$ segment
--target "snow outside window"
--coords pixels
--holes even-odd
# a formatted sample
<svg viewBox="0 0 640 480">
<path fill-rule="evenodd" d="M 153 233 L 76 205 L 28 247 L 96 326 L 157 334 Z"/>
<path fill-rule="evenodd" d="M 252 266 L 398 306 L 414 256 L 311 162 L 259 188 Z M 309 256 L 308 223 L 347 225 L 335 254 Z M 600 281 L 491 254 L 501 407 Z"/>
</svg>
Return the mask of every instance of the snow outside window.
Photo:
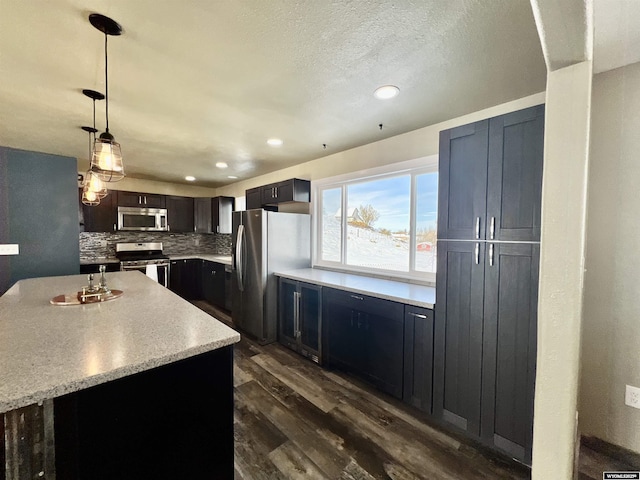
<svg viewBox="0 0 640 480">
<path fill-rule="evenodd" d="M 437 173 L 435 166 L 413 161 L 419 166 L 382 174 L 363 172 L 338 179 L 329 179 L 314 186 L 316 242 L 314 256 L 314 265 L 339 269 L 429 281 L 434 281 L 436 269 Z"/>
</svg>

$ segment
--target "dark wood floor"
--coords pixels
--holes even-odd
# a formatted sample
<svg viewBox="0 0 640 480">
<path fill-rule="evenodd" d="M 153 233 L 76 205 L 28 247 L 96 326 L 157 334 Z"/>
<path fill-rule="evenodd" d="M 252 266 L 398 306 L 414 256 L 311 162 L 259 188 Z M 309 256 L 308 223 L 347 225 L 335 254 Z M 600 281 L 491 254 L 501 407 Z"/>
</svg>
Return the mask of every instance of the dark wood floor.
<svg viewBox="0 0 640 480">
<path fill-rule="evenodd" d="M 398 479 L 530 479 L 528 468 L 487 451 L 464 438 L 444 431 L 424 419 L 420 413 L 393 398 L 379 392 L 345 374 L 320 367 L 278 344 L 261 346 L 244 337 L 236 346 L 234 362 L 235 410 L 235 467 L 237 480 L 282 479 Z M 604 470 L 630 470 L 629 465 L 583 446 L 580 457 L 580 480 L 601 479 Z M 228 315 L 204 302 L 193 302 L 222 321 L 230 322 Z"/>
</svg>

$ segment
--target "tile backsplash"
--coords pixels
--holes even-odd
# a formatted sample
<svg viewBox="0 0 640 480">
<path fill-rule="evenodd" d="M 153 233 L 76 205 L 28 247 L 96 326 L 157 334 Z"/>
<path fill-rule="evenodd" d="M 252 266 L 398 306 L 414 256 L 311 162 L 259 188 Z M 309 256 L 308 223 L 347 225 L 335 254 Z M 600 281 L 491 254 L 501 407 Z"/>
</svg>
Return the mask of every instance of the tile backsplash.
<svg viewBox="0 0 640 480">
<path fill-rule="evenodd" d="M 83 232 L 79 234 L 80 254 L 80 259 L 84 261 L 103 258 L 115 258 L 116 244 L 126 242 L 163 242 L 163 253 L 169 255 L 208 254 L 231 255 L 232 242 L 231 235 L 186 233 L 184 234 L 164 232 L 127 232 L 105 233 Z"/>
</svg>

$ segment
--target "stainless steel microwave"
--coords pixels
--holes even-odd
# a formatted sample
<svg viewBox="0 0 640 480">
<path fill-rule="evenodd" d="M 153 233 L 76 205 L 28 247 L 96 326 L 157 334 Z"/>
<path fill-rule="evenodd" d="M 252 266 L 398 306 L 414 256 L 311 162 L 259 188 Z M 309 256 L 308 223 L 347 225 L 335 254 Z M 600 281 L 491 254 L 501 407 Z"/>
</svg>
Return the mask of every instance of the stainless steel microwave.
<svg viewBox="0 0 640 480">
<path fill-rule="evenodd" d="M 124 207 L 118 206 L 118 230 L 127 231 L 168 231 L 167 216 L 167 209 L 156 208 Z"/>
</svg>

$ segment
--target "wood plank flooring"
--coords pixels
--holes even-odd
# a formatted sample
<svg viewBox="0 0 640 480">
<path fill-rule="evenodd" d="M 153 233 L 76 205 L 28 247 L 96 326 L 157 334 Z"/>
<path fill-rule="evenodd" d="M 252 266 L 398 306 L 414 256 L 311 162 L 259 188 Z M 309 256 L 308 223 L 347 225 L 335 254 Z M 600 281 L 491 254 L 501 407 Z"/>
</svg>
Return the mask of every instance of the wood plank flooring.
<svg viewBox="0 0 640 480">
<path fill-rule="evenodd" d="M 530 470 L 526 467 L 489 451 L 462 436 L 440 429 L 418 411 L 372 388 L 345 374 L 323 368 L 278 344 L 261 346 L 243 336 L 234 353 L 235 443 L 235 480 L 310 479 L 352 480 L 387 479 L 399 480 L 420 479 L 530 479 Z M 602 471 L 629 468 L 622 463 L 583 446 L 580 457 L 580 480 L 602 479 Z M 193 303 L 227 324 L 232 322 L 227 314 L 204 302 L 197 301 Z"/>
</svg>

